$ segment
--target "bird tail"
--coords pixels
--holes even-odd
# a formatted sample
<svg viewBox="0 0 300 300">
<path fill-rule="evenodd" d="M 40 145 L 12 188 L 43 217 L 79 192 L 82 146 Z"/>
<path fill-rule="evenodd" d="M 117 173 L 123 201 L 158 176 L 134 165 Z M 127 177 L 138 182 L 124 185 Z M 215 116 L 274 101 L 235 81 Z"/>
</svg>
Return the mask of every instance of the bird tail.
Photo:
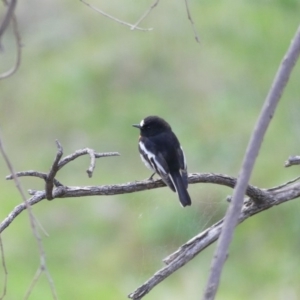
<svg viewBox="0 0 300 300">
<path fill-rule="evenodd" d="M 170 176 L 175 187 L 176 191 L 178 194 L 180 202 L 183 207 L 192 205 L 191 204 L 191 199 L 188 192 L 185 184 L 184 183 L 183 179 L 179 171 L 171 174 L 170 175 L 172 176 Z"/>
</svg>

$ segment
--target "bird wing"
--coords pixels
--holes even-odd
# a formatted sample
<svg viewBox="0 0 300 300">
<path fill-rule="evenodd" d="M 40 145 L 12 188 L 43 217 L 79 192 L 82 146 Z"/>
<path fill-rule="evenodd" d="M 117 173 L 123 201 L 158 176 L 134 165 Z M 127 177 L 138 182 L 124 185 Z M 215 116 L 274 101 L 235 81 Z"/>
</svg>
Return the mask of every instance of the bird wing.
<svg viewBox="0 0 300 300">
<path fill-rule="evenodd" d="M 187 165 L 184 153 L 182 148 L 181 146 L 177 148 L 177 154 L 178 160 L 180 164 L 180 172 L 186 189 L 188 185 L 188 180 Z"/>
<path fill-rule="evenodd" d="M 161 153 L 157 153 L 157 154 L 154 159 L 153 157 L 153 164 L 158 167 L 155 168 L 157 173 L 158 173 L 166 185 L 170 187 L 171 190 L 175 192 L 176 190 L 170 176 L 169 168 L 166 161 Z"/>
<path fill-rule="evenodd" d="M 170 180 L 169 173 L 169 168 L 167 163 L 165 159 L 161 153 L 156 151 L 151 147 L 151 143 L 144 140 L 143 142 L 139 142 L 139 149 L 141 154 L 145 160 L 157 174 L 161 177 L 165 184 L 171 188 L 174 192 L 176 191 L 171 179 Z"/>
</svg>

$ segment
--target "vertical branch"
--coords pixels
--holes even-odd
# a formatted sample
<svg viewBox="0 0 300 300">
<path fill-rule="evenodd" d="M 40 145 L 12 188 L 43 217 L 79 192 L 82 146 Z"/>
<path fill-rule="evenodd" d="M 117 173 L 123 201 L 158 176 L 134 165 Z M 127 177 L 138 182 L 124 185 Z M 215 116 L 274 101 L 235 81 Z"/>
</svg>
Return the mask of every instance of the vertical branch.
<svg viewBox="0 0 300 300">
<path fill-rule="evenodd" d="M 190 21 L 194 34 L 194 35 L 196 42 L 200 43 L 200 39 L 195 26 L 193 19 L 190 12 L 189 7 L 188 0 L 185 0 L 185 3 L 188 19 Z"/>
<path fill-rule="evenodd" d="M 258 120 L 254 129 L 245 154 L 237 184 L 234 190 L 232 201 L 228 209 L 225 217 L 224 224 L 218 243 L 212 262 L 212 265 L 209 277 L 203 297 L 204 300 L 214 300 L 218 287 L 222 270 L 227 254 L 228 248 L 233 236 L 234 229 L 237 224 L 239 215 L 243 204 L 243 199 L 248 182 L 265 133 L 274 113 L 283 91 L 287 83 L 292 70 L 299 56 L 300 50 L 300 26 L 299 26 L 294 38 L 278 70 L 270 90 L 268 94 Z"/>
</svg>

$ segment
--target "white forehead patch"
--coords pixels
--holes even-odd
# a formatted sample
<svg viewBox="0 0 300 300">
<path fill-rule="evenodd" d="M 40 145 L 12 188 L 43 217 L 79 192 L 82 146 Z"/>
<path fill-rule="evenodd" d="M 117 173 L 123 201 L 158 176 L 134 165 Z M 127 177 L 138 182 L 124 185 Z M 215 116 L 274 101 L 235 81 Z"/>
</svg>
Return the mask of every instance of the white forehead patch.
<svg viewBox="0 0 300 300">
<path fill-rule="evenodd" d="M 143 119 L 140 123 L 140 126 L 143 127 L 144 125 L 144 121 Z"/>
</svg>

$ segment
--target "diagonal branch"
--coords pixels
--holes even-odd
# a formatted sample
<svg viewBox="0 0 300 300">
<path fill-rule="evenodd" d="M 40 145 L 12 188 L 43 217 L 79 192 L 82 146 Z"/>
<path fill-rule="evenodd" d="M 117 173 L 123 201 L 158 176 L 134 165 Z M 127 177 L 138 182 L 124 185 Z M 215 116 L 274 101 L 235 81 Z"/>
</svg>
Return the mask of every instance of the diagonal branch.
<svg viewBox="0 0 300 300">
<path fill-rule="evenodd" d="M 224 225 L 224 218 L 197 235 L 181 246 L 178 250 L 171 254 L 163 260 L 166 266 L 158 271 L 142 285 L 129 295 L 128 297 L 135 300 L 143 298 L 148 293 L 157 285 L 191 260 L 202 251 L 218 239 Z M 240 214 L 239 213 L 238 224 L 239 224 L 256 214 L 264 211 L 276 205 L 279 205 L 296 198 L 300 196 L 300 182 L 294 182 L 300 178 L 296 178 L 296 179 L 279 186 L 279 188 L 274 188 L 266 190 L 269 195 L 268 199 L 264 201 L 261 205 L 257 205 L 253 202 L 249 200 L 245 201 L 243 208 Z"/>
<path fill-rule="evenodd" d="M 18 178 L 15 173 L 11 162 L 4 148 L 4 146 L 0 135 L 0 151 L 5 161 L 8 168 L 12 174 L 15 184 L 20 194 L 23 201 L 22 206 L 24 207 L 23 210 L 26 208 L 28 213 L 30 224 L 32 231 L 33 234 L 36 240 L 39 251 L 40 259 L 40 263 L 39 267 L 45 274 L 49 283 L 53 299 L 57 299 L 56 291 L 55 288 L 54 283 L 50 274 L 47 267 L 45 253 L 42 241 L 36 226 L 36 221 L 34 216 L 32 210 L 31 206 L 26 199 L 25 195 Z M 8 222 L 7 226 L 10 224 Z M 20 212 L 22 211 L 21 209 Z"/>
<path fill-rule="evenodd" d="M 200 43 L 200 39 L 197 31 L 192 17 L 190 12 L 189 7 L 188 0 L 184 0 L 185 2 L 186 9 L 187 13 L 188 19 L 190 22 L 192 27 L 193 33 L 194 31 L 194 36 L 197 43 Z"/>
<path fill-rule="evenodd" d="M 10 0 L 10 1 L 8 4 L 6 1 L 2 1 L 7 5 L 7 10 L 2 21 L 0 25 L 0 41 L 9 24 L 11 19 L 12 19 L 17 2 L 17 0 Z"/>
<path fill-rule="evenodd" d="M 92 5 L 88 3 L 83 0 L 79 0 L 87 6 L 94 10 L 95 11 L 108 18 L 118 23 L 123 25 L 128 26 L 132 29 L 135 29 L 143 31 L 150 31 L 153 29 L 151 28 L 145 28 L 137 27 L 137 26 L 121 20 L 108 14 Z"/>
<path fill-rule="evenodd" d="M 203 300 L 214 300 L 218 288 L 223 266 L 225 262 L 229 246 L 233 237 L 234 230 L 237 224 L 243 204 L 243 198 L 260 148 L 265 134 L 269 124 L 273 116 L 278 103 L 294 66 L 299 56 L 300 50 L 300 25 L 294 38 L 278 70 L 270 90 L 268 94 L 253 132 L 247 148 L 236 187 L 234 189 L 232 201 L 228 209 L 224 219 L 224 226 L 214 255 L 212 260 L 212 264 L 209 277 L 207 283 L 203 296 Z"/>
<path fill-rule="evenodd" d="M 155 0 L 153 4 L 151 4 L 151 5 L 138 20 L 133 26 L 132 24 L 131 30 L 134 30 L 138 28 L 137 26 L 145 19 L 154 8 L 158 5 L 159 1 L 160 0 Z"/>
</svg>

